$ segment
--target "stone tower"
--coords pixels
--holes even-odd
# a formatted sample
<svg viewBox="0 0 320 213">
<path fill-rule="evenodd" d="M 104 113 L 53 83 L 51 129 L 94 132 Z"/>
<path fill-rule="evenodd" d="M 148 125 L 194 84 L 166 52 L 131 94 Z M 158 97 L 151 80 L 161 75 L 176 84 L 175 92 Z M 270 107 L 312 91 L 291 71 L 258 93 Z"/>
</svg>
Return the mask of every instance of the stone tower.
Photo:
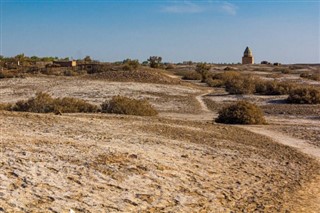
<svg viewBox="0 0 320 213">
<path fill-rule="evenodd" d="M 254 64 L 254 58 L 252 54 L 252 52 L 249 47 L 246 47 L 245 52 L 244 50 L 244 54 L 242 58 L 242 64 Z"/>
</svg>

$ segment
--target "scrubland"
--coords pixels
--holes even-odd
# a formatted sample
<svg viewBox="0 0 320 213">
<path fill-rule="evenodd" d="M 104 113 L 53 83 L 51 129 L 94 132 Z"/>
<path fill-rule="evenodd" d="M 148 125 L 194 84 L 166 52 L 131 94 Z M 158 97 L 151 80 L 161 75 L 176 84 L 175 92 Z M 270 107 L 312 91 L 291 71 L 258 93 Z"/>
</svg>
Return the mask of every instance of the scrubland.
<svg viewBox="0 0 320 213">
<path fill-rule="evenodd" d="M 278 67 L 259 65 L 248 66 L 244 65 L 212 65 L 203 73 L 194 65 L 182 66 L 176 65 L 165 71 L 158 69 L 146 69 L 142 72 L 123 70 L 117 74 L 105 72 L 93 75 L 66 76 L 34 75 L 23 78 L 5 78 L 0 80 L 0 169 L 0 210 L 7 212 L 69 212 L 71 208 L 76 212 L 320 212 L 320 180 L 320 128 L 320 104 L 305 101 L 292 104 L 287 100 L 291 92 L 298 88 L 301 97 L 316 101 L 317 97 L 299 88 L 318 90 L 319 82 L 315 76 L 320 68 L 316 66 L 284 66 Z M 223 110 L 239 102 L 249 102 L 249 114 L 254 111 L 264 120 L 253 125 L 232 125 L 214 122 Z M 43 99 L 58 110 L 40 111 L 28 110 L 32 99 L 38 93 L 46 94 Z M 141 108 L 152 113 L 141 117 L 134 109 Z M 90 110 L 81 111 L 83 104 Z M 237 75 L 237 81 L 230 76 Z M 23 110 L 15 110 L 17 105 Z M 122 108 L 126 105 L 130 110 Z"/>
</svg>

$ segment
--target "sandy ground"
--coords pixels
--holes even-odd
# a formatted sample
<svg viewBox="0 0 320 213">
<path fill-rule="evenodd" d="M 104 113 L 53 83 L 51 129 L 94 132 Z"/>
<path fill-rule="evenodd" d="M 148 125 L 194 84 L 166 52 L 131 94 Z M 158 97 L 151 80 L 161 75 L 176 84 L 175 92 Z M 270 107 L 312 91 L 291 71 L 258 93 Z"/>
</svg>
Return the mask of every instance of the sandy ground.
<svg viewBox="0 0 320 213">
<path fill-rule="evenodd" d="M 319 148 L 305 139 L 277 130 L 279 123 L 294 126 L 302 124 L 318 126 L 320 120 L 301 117 L 298 121 L 295 117 L 267 116 L 269 125 L 244 127 L 212 124 L 213 118 L 217 116 L 216 111 L 210 111 L 203 99 L 216 91 L 185 85 L 166 85 L 110 82 L 97 80 L 84 82 L 76 78 L 55 77 L 0 80 L 0 94 L 1 102 L 14 102 L 21 99 L 27 99 L 37 91 L 45 91 L 57 97 L 72 96 L 98 104 L 114 95 L 124 95 L 139 98 L 147 98 L 161 111 L 158 117 L 144 117 L 92 114 L 65 114 L 61 115 L 6 112 L 0 110 L 0 172 L 0 211 L 9 212 L 69 212 L 71 208 L 76 212 L 319 212 L 320 182 Z"/>
<path fill-rule="evenodd" d="M 149 84 L 151 83 L 121 82 L 112 82 L 104 80 L 84 80 L 79 77 L 45 76 L 47 77 L 36 77 L 22 78 L 6 79 L 0 80 L 0 103 L 14 103 L 19 100 L 24 100 L 33 96 L 38 92 L 45 92 L 57 97 L 73 97 L 83 99 L 95 104 L 100 104 L 116 95 L 120 95 L 140 99 L 146 99 L 154 105 L 159 111 L 184 112 L 195 112 L 199 109 L 198 102 L 193 98 L 202 92 L 199 88 L 181 85 Z"/>
<path fill-rule="evenodd" d="M 297 183 L 303 183 L 313 176 L 317 165 L 309 158 L 291 149 L 237 128 L 189 121 L 175 121 L 156 118 L 141 118 L 129 116 L 89 115 L 66 115 L 60 116 L 23 113 L 2 112 L 0 117 L 1 131 L 1 171 L 0 206 L 8 212 L 36 212 L 40 209 L 46 212 L 61 212 L 73 209 L 78 212 L 126 212 L 130 211 L 163 212 L 200 212 L 263 211 L 278 211 L 291 210 L 283 198 L 288 194 L 292 195 L 301 188 Z M 242 140 L 238 139 L 238 134 L 242 134 Z"/>
</svg>

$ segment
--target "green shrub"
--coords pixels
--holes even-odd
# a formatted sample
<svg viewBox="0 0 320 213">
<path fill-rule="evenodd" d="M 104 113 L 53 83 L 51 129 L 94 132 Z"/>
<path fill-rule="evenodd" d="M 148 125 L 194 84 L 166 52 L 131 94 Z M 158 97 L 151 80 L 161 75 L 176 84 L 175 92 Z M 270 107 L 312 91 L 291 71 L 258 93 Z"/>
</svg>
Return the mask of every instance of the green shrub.
<svg viewBox="0 0 320 213">
<path fill-rule="evenodd" d="M 303 104 L 320 104 L 320 89 L 318 89 L 310 87 L 302 87 L 294 89 L 290 92 L 288 97 L 287 100 L 288 103 Z"/>
<path fill-rule="evenodd" d="M 154 116 L 158 114 L 158 112 L 145 100 L 138 100 L 120 96 L 115 96 L 109 101 L 104 102 L 101 106 L 102 112 L 106 113 L 123 114 L 131 115 L 148 116 Z"/>
<path fill-rule="evenodd" d="M 12 110 L 16 111 L 20 111 L 40 113 L 45 113 L 56 112 L 67 113 L 90 112 L 96 112 L 98 111 L 98 107 L 87 102 L 83 100 L 74 98 L 64 98 L 60 99 L 60 98 L 55 99 L 50 96 L 49 94 L 39 92 L 41 93 L 37 93 L 35 97 L 31 98 L 26 101 L 18 101 L 12 108 Z"/>
<path fill-rule="evenodd" d="M 240 101 L 235 104 L 226 107 L 219 111 L 219 115 L 217 119 L 215 121 L 219 123 L 234 124 L 266 124 L 263 113 L 260 108 L 256 105 L 245 101 Z"/>
</svg>

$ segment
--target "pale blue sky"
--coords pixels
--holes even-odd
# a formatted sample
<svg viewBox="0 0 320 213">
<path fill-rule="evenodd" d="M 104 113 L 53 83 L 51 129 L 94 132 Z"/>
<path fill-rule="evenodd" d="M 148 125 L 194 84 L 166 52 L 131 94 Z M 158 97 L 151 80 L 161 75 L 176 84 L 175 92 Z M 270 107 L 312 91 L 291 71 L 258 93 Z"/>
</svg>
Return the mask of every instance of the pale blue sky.
<svg viewBox="0 0 320 213">
<path fill-rule="evenodd" d="M 2 55 L 11 56 L 21 53 L 28 55 L 82 58 L 87 55 L 102 61 L 115 61 L 130 58 L 143 61 L 152 55 L 162 56 L 164 61 L 173 62 L 179 62 L 189 60 L 222 63 L 240 62 L 242 54 L 246 46 L 251 47 L 257 63 L 263 60 L 275 61 L 285 63 L 320 63 L 320 28 L 320 1 L 184 1 L 110 1 L 96 0 L 92 1 L 30 0 L 2 0 L 1 24 L 2 48 Z"/>
</svg>

